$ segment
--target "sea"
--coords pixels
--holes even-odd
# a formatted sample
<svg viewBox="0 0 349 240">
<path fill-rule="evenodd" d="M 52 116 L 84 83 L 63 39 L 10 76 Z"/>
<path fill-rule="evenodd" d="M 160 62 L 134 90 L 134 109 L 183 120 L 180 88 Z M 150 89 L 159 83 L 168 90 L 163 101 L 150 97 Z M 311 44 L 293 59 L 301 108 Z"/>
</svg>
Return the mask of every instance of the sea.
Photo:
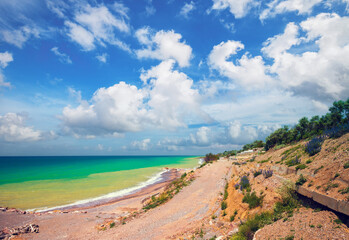
<svg viewBox="0 0 349 240">
<path fill-rule="evenodd" d="M 167 168 L 174 168 L 189 169 L 197 167 L 201 159 L 196 156 L 48 156 L 30 157 L 0 157 L 0 206 L 25 210 L 40 211 L 44 211 L 52 209 L 61 208 L 107 199 L 119 197 L 135 192 L 151 184 L 162 181 L 162 177 Z"/>
</svg>

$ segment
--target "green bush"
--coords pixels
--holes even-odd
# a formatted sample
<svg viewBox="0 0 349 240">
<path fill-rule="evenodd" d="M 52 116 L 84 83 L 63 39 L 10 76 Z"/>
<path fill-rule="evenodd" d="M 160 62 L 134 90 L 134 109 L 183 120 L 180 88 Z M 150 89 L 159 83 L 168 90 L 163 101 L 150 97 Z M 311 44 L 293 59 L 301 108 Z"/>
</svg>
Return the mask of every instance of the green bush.
<svg viewBox="0 0 349 240">
<path fill-rule="evenodd" d="M 303 185 L 307 180 L 308 179 L 304 178 L 305 177 L 301 174 L 296 182 L 296 185 L 299 186 Z"/>
<path fill-rule="evenodd" d="M 302 169 L 301 170 L 306 168 L 308 167 L 304 164 L 299 164 L 301 165 L 296 166 L 296 170 Z"/>
<path fill-rule="evenodd" d="M 239 227 L 239 232 L 233 235 L 231 239 L 238 240 L 243 239 L 248 240 L 253 239 L 254 233 L 259 229 L 273 222 L 273 217 L 272 213 L 268 212 L 264 212 L 259 214 L 258 214 L 251 218 L 250 218 L 244 223 Z"/>
<path fill-rule="evenodd" d="M 249 208 L 252 209 L 262 205 L 263 200 L 264 196 L 263 195 L 259 197 L 258 198 L 255 192 L 251 192 L 253 193 L 246 193 L 244 197 L 243 198 L 242 202 L 247 203 L 249 204 Z"/>
<path fill-rule="evenodd" d="M 224 201 L 222 201 L 221 204 L 221 209 L 224 210 L 227 208 L 227 203 Z"/>
<path fill-rule="evenodd" d="M 344 169 L 345 169 L 349 168 L 349 161 L 344 164 Z"/>
</svg>

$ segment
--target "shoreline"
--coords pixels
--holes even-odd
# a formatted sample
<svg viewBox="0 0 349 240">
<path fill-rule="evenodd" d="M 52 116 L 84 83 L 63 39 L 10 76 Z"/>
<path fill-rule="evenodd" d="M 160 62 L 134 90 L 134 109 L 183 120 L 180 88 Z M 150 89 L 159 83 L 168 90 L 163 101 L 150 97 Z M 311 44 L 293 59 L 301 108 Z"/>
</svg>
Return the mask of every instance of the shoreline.
<svg viewBox="0 0 349 240">
<path fill-rule="evenodd" d="M 25 214 L 42 214 L 56 212 L 69 212 L 73 211 L 86 210 L 98 207 L 110 205 L 119 202 L 129 199 L 141 197 L 157 191 L 161 189 L 174 180 L 180 177 L 182 173 L 183 173 L 189 169 L 169 168 L 165 168 L 161 172 L 157 173 L 146 181 L 140 183 L 135 186 L 109 193 L 98 197 L 87 199 L 80 200 L 73 203 L 64 205 L 45 208 L 45 207 L 38 209 L 30 209 L 24 210 L 16 208 L 12 208 L 4 206 L 0 206 L 1 209 L 14 212 Z"/>
<path fill-rule="evenodd" d="M 35 212 L 41 213 L 45 213 L 53 211 L 66 211 L 70 212 L 73 211 L 86 210 L 98 207 L 110 205 L 119 202 L 129 199 L 145 196 L 149 194 L 159 190 L 164 187 L 169 183 L 178 178 L 182 173 L 185 169 L 178 169 L 174 168 L 172 169 L 166 169 L 155 175 L 160 175 L 155 182 L 147 184 L 144 183 L 150 182 L 154 177 L 151 178 L 146 181 L 139 184 L 133 187 L 117 191 L 116 193 L 131 189 L 129 192 L 116 196 L 104 198 L 104 196 L 108 196 L 108 195 L 113 193 L 108 194 L 100 197 L 94 198 L 94 200 L 83 203 L 74 203 L 68 206 L 60 206 L 40 211 Z M 87 201 L 87 199 L 81 201 Z"/>
<path fill-rule="evenodd" d="M 146 194 L 157 190 L 162 188 L 163 186 L 172 181 L 180 176 L 181 172 L 185 171 L 185 169 L 169 168 L 165 168 L 160 172 L 155 174 L 147 180 L 140 183 L 134 186 L 127 188 L 119 190 L 100 196 L 92 198 L 87 199 L 79 200 L 73 203 L 58 206 L 50 207 L 45 207 L 37 209 L 31 209 L 23 210 L 23 212 L 42 213 L 57 211 L 73 211 L 87 209 L 111 204 L 128 199 L 141 196 Z"/>
</svg>

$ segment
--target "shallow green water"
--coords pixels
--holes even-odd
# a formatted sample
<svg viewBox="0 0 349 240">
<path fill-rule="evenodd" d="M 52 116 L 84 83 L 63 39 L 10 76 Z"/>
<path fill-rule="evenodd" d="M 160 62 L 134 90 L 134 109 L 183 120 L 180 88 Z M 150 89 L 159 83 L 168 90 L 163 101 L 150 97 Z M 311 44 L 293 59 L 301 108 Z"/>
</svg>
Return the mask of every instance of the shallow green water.
<svg viewBox="0 0 349 240">
<path fill-rule="evenodd" d="M 0 157 L 0 162 L 3 167 L 0 170 L 0 206 L 13 207 L 23 209 L 39 209 L 75 203 L 76 201 L 94 198 L 118 191 L 124 189 L 136 186 L 148 180 L 158 173 L 162 171 L 163 167 L 192 168 L 198 165 L 198 159 L 194 157 L 184 156 L 139 156 L 135 157 L 107 156 L 98 156 L 78 157 Z"/>
</svg>

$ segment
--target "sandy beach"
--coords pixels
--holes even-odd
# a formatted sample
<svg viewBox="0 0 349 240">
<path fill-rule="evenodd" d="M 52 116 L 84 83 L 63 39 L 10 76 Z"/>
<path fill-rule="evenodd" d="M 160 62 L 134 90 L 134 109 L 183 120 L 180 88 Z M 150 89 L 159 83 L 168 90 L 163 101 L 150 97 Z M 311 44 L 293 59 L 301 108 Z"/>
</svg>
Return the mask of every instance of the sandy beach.
<svg viewBox="0 0 349 240">
<path fill-rule="evenodd" d="M 142 209 L 144 201 L 153 195 L 160 192 L 174 179 L 182 174 L 175 170 L 171 170 L 165 181 L 147 187 L 133 194 L 119 198 L 107 203 L 100 204 L 96 206 L 85 206 L 33 214 L 24 214 L 10 211 L 0 212 L 0 229 L 22 226 L 31 223 L 39 225 L 41 232 L 20 235 L 22 239 L 167 239 L 192 229 L 199 225 L 201 219 L 208 216 L 218 208 L 217 199 L 225 184 L 225 178 L 230 171 L 231 165 L 226 161 L 220 161 L 195 171 L 195 180 L 176 195 L 168 202 L 154 209 L 144 212 Z M 99 228 L 109 222 L 117 220 L 127 218 L 126 223 L 104 231 Z M 135 217 L 130 217 L 133 213 Z"/>
</svg>

